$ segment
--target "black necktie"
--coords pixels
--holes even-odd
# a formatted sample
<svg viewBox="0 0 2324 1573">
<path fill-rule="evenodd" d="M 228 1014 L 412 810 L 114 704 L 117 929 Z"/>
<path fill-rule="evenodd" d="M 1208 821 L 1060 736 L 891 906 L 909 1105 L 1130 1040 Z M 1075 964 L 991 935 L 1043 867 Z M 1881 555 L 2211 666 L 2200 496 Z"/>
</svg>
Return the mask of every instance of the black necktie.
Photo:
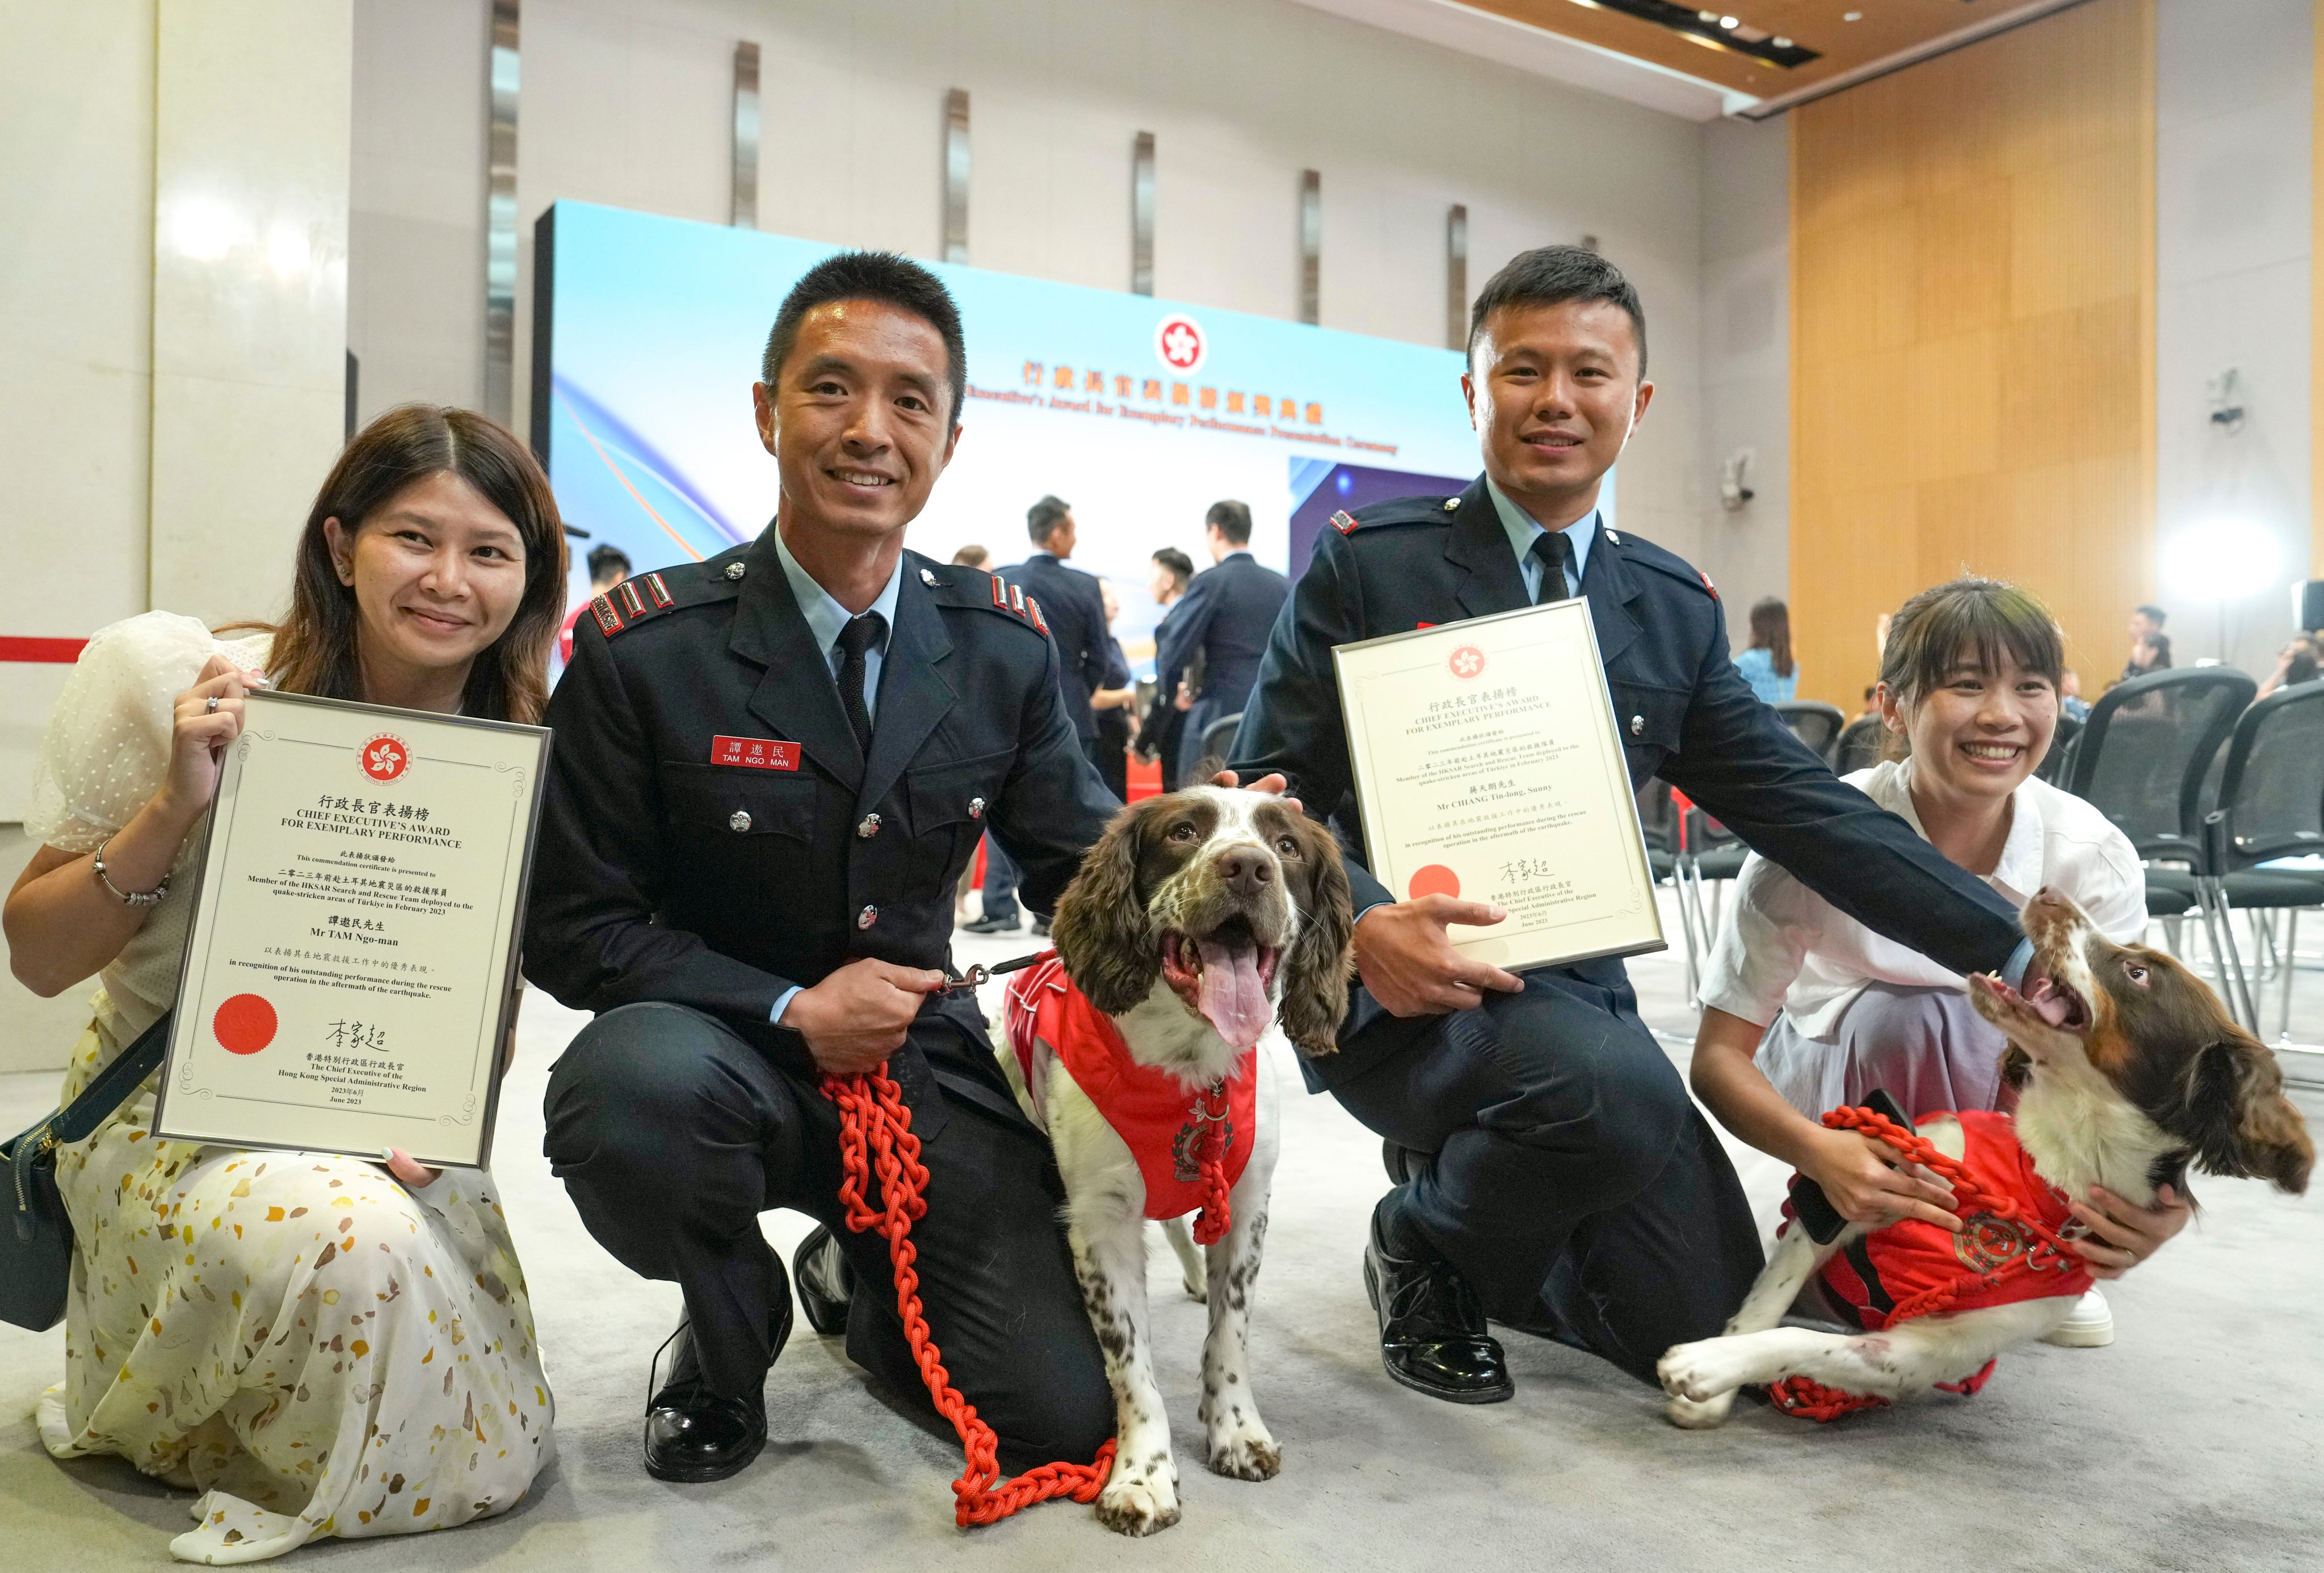
<svg viewBox="0 0 2324 1573">
<path fill-rule="evenodd" d="M 1572 552 L 1572 543 L 1562 531 L 1545 530 L 1530 544 L 1529 554 L 1542 564 L 1542 576 L 1536 605 L 1570 598 L 1566 567 Z"/>
<path fill-rule="evenodd" d="M 874 612 L 853 617 L 842 630 L 836 641 L 843 657 L 836 679 L 841 702 L 862 750 L 868 755 L 873 725 L 865 697 L 866 652 L 882 642 L 887 626 L 883 618 Z"/>
</svg>

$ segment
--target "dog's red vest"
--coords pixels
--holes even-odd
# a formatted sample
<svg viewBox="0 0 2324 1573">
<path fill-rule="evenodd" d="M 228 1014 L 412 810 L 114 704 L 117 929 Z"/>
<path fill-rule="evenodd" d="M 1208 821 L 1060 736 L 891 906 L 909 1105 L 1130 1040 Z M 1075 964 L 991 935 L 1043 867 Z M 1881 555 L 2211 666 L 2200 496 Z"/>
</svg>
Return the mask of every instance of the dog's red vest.
<svg viewBox="0 0 2324 1573">
<path fill-rule="evenodd" d="M 1040 1105 L 1044 1078 L 1039 1074 L 1035 1039 L 1047 1043 L 1074 1080 L 1130 1149 L 1145 1182 L 1145 1216 L 1160 1220 L 1197 1211 L 1204 1205 L 1198 1168 L 1205 1099 L 1172 1076 L 1134 1062 L 1112 1021 L 1096 1008 L 1065 974 L 1061 960 L 1052 954 L 1007 988 L 1002 1021 L 1026 1084 Z M 1230 1187 L 1240 1179 L 1252 1151 L 1255 1128 L 1255 1048 L 1239 1058 L 1225 1082 L 1224 1173 Z"/>
<path fill-rule="evenodd" d="M 1831 1257 L 1821 1271 L 1821 1282 L 1830 1298 L 1868 1331 L 1887 1328 L 1897 1307 L 1935 1288 L 1958 1285 L 1960 1292 L 1942 1308 L 1949 1313 L 2054 1296 L 2080 1295 L 2094 1283 L 2081 1257 L 2055 1256 L 2016 1221 L 1983 1211 L 1969 1216 L 1960 1235 L 1923 1220 L 1905 1219 L 1883 1227 Z M 2064 1195 L 2038 1176 L 2007 1116 L 1987 1111 L 1958 1112 L 1966 1142 L 1960 1163 L 1979 1186 L 2016 1200 L 2020 1212 L 2056 1232 L 2072 1222 Z M 2037 1253 L 2027 1272 L 2002 1272 L 2030 1250 Z"/>
</svg>

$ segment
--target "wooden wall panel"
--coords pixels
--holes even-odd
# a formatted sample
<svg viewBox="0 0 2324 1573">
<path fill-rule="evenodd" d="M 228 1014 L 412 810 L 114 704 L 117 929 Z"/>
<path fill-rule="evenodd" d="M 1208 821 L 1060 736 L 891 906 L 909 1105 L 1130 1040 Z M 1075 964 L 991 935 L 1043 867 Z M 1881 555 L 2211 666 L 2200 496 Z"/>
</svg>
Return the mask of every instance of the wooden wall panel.
<svg viewBox="0 0 2324 1573">
<path fill-rule="evenodd" d="M 2009 579 L 2036 591 L 2058 614 L 2090 695 L 2117 668 L 2120 627 L 2129 607 L 2151 595 L 2153 569 L 2153 0 L 2099 1 L 1792 112 L 1793 455 L 1791 609 L 1802 695 L 1854 710 L 1875 673 L 1874 623 L 1912 593 L 1967 571 Z"/>
</svg>

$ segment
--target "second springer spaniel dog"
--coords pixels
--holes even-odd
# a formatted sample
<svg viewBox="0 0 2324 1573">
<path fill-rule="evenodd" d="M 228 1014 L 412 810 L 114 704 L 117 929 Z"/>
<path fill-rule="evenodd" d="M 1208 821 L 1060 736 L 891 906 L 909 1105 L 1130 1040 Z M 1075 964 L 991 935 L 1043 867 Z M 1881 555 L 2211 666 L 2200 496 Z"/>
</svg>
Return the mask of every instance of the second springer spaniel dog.
<svg viewBox="0 0 2324 1573">
<path fill-rule="evenodd" d="M 1188 1290 L 1207 1294 L 1210 1327 L 1202 1361 L 1206 1461 L 1219 1474 L 1260 1481 L 1277 1474 L 1281 1452 L 1259 1413 L 1250 1375 L 1247 1333 L 1277 1142 L 1277 1099 L 1264 1043 L 1278 1031 L 1299 1053 L 1331 1053 L 1346 1006 L 1352 927 L 1349 886 L 1331 835 L 1279 798 L 1205 786 L 1142 801 L 1119 814 L 1060 898 L 1053 924 L 1057 957 L 1011 982 L 1002 1013 L 1000 1057 L 1029 1115 L 1048 1132 L 1065 1188 L 1069 1242 L 1116 1399 L 1118 1451 L 1096 1512 L 1106 1526 L 1136 1536 L 1169 1527 L 1180 1516 L 1168 1421 L 1151 1364 L 1145 1222 L 1163 1219 L 1186 1265 Z M 1208 1262 L 1196 1259 L 1177 1221 L 1196 1211 Z"/>
</svg>

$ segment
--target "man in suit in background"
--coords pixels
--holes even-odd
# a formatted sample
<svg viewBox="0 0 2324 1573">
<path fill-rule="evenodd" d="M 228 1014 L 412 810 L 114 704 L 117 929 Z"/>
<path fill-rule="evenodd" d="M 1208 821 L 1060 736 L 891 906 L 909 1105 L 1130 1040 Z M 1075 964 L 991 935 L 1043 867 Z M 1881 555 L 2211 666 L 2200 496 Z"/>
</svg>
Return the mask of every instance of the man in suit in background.
<svg viewBox="0 0 2324 1573">
<path fill-rule="evenodd" d="M 1180 772 L 1180 745 L 1185 731 L 1187 705 L 1182 708 L 1176 687 L 1163 689 L 1157 679 L 1150 705 L 1140 725 L 1137 747 L 1141 758 L 1159 760 L 1164 786 L 1176 786 Z M 1156 603 L 1165 610 L 1155 634 L 1157 657 L 1194 574 L 1191 557 L 1176 547 L 1165 547 L 1152 553 L 1148 588 Z"/>
<path fill-rule="evenodd" d="M 1247 503 L 1231 500 L 1213 503 L 1205 516 L 1205 538 L 1214 566 L 1196 575 L 1161 630 L 1157 655 L 1157 695 L 1175 696 L 1183 675 L 1199 651 L 1204 667 L 1201 691 L 1188 712 L 1179 751 L 1185 770 L 1200 769 L 1203 731 L 1213 722 L 1242 713 L 1256 679 L 1271 629 L 1290 591 L 1285 576 L 1258 563 L 1249 551 L 1252 519 Z"/>
<path fill-rule="evenodd" d="M 1028 510 L 1028 530 L 1034 550 L 1022 563 L 996 571 L 1005 584 L 1037 602 L 1059 655 L 1059 685 L 1084 754 L 1096 765 L 1100 753 L 1092 695 L 1104 685 L 1111 647 L 1101 587 L 1095 576 L 1065 566 L 1076 543 L 1076 526 L 1068 503 L 1047 494 Z M 978 934 L 1013 932 L 1021 921 L 1016 893 L 1019 871 L 997 845 L 988 845 L 982 917 L 965 928 Z M 1034 934 L 1047 934 L 1047 922 L 1037 915 Z"/>
</svg>

